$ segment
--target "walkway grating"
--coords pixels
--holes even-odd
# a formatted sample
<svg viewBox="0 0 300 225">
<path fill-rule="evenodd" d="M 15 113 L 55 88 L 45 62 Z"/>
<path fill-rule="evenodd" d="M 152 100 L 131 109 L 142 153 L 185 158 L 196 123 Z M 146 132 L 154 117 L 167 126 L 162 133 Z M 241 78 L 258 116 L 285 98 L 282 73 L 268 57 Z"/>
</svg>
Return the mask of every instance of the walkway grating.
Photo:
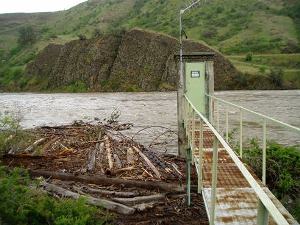
<svg viewBox="0 0 300 225">
<path fill-rule="evenodd" d="M 242 224 L 249 225 L 253 225 L 257 224 L 257 218 L 258 198 L 253 190 L 227 152 L 224 148 L 218 147 L 218 163 L 216 207 L 216 214 L 215 225 L 238 225 Z M 204 137 L 203 166 L 202 174 L 203 178 L 203 188 L 202 193 L 208 215 L 210 210 L 211 201 L 212 165 L 212 147 L 213 133 L 207 130 L 207 127 L 205 127 Z M 295 220 L 284 207 L 269 190 L 262 183 L 249 168 L 249 170 L 253 176 L 263 188 L 272 201 L 290 224 L 299 224 Z M 198 137 L 196 130 L 195 141 L 195 151 L 193 154 L 195 162 L 199 164 L 199 157 L 197 149 L 198 145 L 197 139 Z M 271 217 L 268 222 L 271 225 L 275 224 Z M 197 167 L 197 172 L 200 173 L 198 166 Z"/>
</svg>

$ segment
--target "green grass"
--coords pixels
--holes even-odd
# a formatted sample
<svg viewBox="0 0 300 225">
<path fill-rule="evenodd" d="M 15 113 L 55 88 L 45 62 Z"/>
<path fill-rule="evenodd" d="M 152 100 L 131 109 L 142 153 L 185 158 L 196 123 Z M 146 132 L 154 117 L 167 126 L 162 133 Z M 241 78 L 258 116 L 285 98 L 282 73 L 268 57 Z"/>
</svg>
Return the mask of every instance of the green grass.
<svg viewBox="0 0 300 225">
<path fill-rule="evenodd" d="M 251 61 L 246 61 L 246 55 L 231 55 L 227 57 L 234 65 L 238 70 L 249 75 L 253 75 L 268 76 L 271 70 L 276 68 L 283 70 L 283 79 L 284 85 L 288 88 L 300 88 L 300 54 L 254 54 Z"/>
<path fill-rule="evenodd" d="M 9 171 L 0 165 L 0 221 L 4 224 L 12 224 L 19 225 L 28 224 L 37 225 L 41 224 L 58 225 L 91 225 L 93 224 L 98 225 L 107 224 L 111 218 L 109 214 L 100 209 L 95 207 L 87 206 L 83 198 L 76 200 L 62 199 L 58 200 L 50 197 L 40 190 L 38 188 L 39 184 L 30 180 L 28 173 L 25 171 L 17 168 L 11 171 Z"/>
<path fill-rule="evenodd" d="M 300 69 L 300 54 L 255 54 L 257 55 L 253 55 L 252 60 L 250 63 L 254 65 L 256 64 L 261 65 L 263 65 L 271 67 L 281 67 L 289 69 Z M 229 58 L 229 59 L 241 62 L 245 62 L 245 55 L 232 55 L 227 57 Z"/>
</svg>

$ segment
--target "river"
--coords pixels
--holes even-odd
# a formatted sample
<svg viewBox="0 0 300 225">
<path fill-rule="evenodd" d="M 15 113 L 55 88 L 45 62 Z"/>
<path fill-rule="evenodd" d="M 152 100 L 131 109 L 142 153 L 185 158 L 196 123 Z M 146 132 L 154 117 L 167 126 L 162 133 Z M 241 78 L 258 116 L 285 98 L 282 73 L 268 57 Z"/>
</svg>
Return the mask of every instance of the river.
<svg viewBox="0 0 300 225">
<path fill-rule="evenodd" d="M 129 136 L 135 136 L 135 140 L 139 141 L 148 146 L 151 142 L 153 147 L 161 151 L 176 152 L 176 135 L 168 130 L 177 131 L 177 123 L 176 92 L 161 93 L 156 92 L 154 93 L 95 93 L 73 94 L 64 93 L 50 94 L 22 93 L 0 93 L 0 113 L 11 112 L 21 117 L 21 125 L 25 128 L 31 128 L 44 125 L 59 125 L 69 123 L 75 120 L 82 120 L 89 121 L 95 118 L 103 119 L 108 118 L 114 109 L 121 111 L 120 121 L 134 123 L 134 128 L 125 134 Z M 216 96 L 283 121 L 292 125 L 300 127 L 300 90 L 289 90 L 285 91 L 227 91 L 215 92 Z M 300 144 L 300 139 L 299 135 L 288 131 L 273 124 L 267 127 L 269 128 L 268 137 L 286 144 Z M 260 125 L 253 122 L 253 118 L 246 114 L 244 127 L 245 139 L 252 137 L 260 137 L 262 130 Z M 239 115 L 238 110 L 230 109 L 230 129 L 238 128 Z M 224 121 L 224 111 L 220 110 L 220 122 Z M 163 148 L 154 145 L 166 141 Z M 163 131 L 165 134 L 160 136 Z M 141 130 L 146 127 L 147 129 Z"/>
</svg>

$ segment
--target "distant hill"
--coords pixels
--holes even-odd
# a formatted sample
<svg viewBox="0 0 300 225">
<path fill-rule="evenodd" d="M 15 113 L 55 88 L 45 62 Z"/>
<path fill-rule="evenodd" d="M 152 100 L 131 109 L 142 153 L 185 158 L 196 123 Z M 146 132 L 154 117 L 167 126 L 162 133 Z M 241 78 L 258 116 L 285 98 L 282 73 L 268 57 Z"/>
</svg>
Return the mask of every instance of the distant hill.
<svg viewBox="0 0 300 225">
<path fill-rule="evenodd" d="M 0 14 L 0 83 L 5 84 L 20 77 L 27 63 L 35 59 L 36 55 L 49 44 L 63 44 L 76 39 L 81 34 L 81 38 L 99 36 L 118 33 L 123 29 L 127 30 L 136 27 L 156 31 L 178 37 L 178 16 L 180 8 L 184 7 L 184 3 L 189 1 L 177 0 L 90 0 L 65 11 L 50 13 L 13 14 Z M 200 40 L 205 42 L 227 55 L 245 54 L 249 52 L 258 53 L 295 53 L 300 52 L 300 4 L 299 0 L 219 0 L 207 0 L 205 4 L 187 13 L 184 19 L 184 29 L 189 39 Z M 36 34 L 36 42 L 29 46 L 18 46 L 18 31 L 25 26 L 31 26 Z"/>
<path fill-rule="evenodd" d="M 192 11 L 184 18 L 185 30 L 189 38 L 197 40 L 203 40 L 212 46 L 216 47 L 222 52 L 227 54 L 241 52 L 265 52 L 272 53 L 300 51 L 299 47 L 300 25 L 300 2 L 297 0 L 250 0 L 246 1 L 242 0 L 208 0 L 205 4 Z M 17 30 L 22 26 L 27 25 L 33 25 L 40 35 L 40 41 L 54 41 L 50 37 L 58 36 L 56 41 L 60 42 L 66 39 L 68 40 L 74 38 L 79 34 L 85 34 L 90 37 L 97 28 L 103 33 L 112 31 L 119 28 L 128 28 L 139 27 L 161 32 L 177 37 L 178 35 L 178 18 L 179 8 L 184 7 L 184 3 L 189 1 L 175 0 L 90 0 L 65 11 L 50 13 L 22 14 L 4 14 L 0 15 L 0 32 L 1 48 L 5 49 L 15 47 Z"/>
<path fill-rule="evenodd" d="M 51 44 L 38 54 L 35 60 L 27 65 L 24 76 L 28 78 L 23 90 L 28 90 L 43 91 L 47 90 L 62 91 L 159 91 L 177 90 L 178 61 L 174 59 L 174 55 L 178 53 L 179 49 L 179 41 L 167 35 L 147 31 L 139 29 L 133 29 L 116 35 L 107 35 L 97 38 L 82 40 L 75 40 L 63 45 Z M 206 52 L 214 52 L 215 89 L 230 89 L 234 88 L 239 73 L 230 62 L 219 53 L 201 43 L 190 41 L 184 41 L 185 48 L 189 51 Z"/>
</svg>

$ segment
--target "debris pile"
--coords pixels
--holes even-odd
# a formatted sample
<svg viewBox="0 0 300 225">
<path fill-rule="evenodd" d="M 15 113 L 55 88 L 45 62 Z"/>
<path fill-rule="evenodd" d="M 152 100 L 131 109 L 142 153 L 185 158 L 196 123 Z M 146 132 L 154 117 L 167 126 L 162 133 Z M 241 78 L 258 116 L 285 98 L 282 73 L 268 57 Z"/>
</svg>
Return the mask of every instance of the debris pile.
<svg viewBox="0 0 300 225">
<path fill-rule="evenodd" d="M 91 123 L 76 121 L 72 124 L 52 127 L 46 126 L 33 129 L 29 131 L 36 138 L 21 151 L 11 149 L 9 153 L 5 155 L 2 160 L 4 164 L 10 167 L 20 166 L 29 170 L 31 176 L 40 179 L 42 188 L 51 195 L 58 197 L 78 198 L 85 197 L 88 204 L 100 206 L 121 215 L 132 215 L 127 221 L 123 223 L 121 218 L 118 224 L 131 224 L 135 224 L 134 216 L 138 213 L 140 217 L 144 212 L 144 219 L 149 222 L 154 220 L 167 221 L 176 224 L 176 215 L 180 218 L 184 218 L 183 211 L 188 215 L 190 212 L 185 203 L 185 160 L 173 155 L 159 153 L 136 142 L 131 138 L 125 135 L 123 131 L 131 128 L 133 124 L 121 124 L 113 119 L 102 122 L 98 121 Z M 197 196 L 197 206 L 193 206 L 197 211 L 198 223 L 205 213 L 201 196 Z M 161 215 L 155 219 L 148 209 Z M 207 222 L 205 214 L 203 222 Z M 140 224 L 154 224 L 145 222 Z M 195 219 L 190 217 L 191 222 Z M 199 205 L 203 210 L 199 210 Z M 196 179 L 195 175 L 192 179 Z"/>
<path fill-rule="evenodd" d="M 53 171 L 70 173 L 75 174 L 89 174 L 113 176 L 125 179 L 144 180 L 180 180 L 184 177 L 177 164 L 153 151 L 137 143 L 119 131 L 130 128 L 132 124 L 106 123 L 101 123 L 93 124 L 77 121 L 70 125 L 51 127 L 43 127 L 33 130 L 36 135 L 37 139 L 23 151 L 15 152 L 12 149 L 5 158 L 24 159 L 19 161 L 21 165 L 31 169 L 45 169 Z"/>
</svg>

